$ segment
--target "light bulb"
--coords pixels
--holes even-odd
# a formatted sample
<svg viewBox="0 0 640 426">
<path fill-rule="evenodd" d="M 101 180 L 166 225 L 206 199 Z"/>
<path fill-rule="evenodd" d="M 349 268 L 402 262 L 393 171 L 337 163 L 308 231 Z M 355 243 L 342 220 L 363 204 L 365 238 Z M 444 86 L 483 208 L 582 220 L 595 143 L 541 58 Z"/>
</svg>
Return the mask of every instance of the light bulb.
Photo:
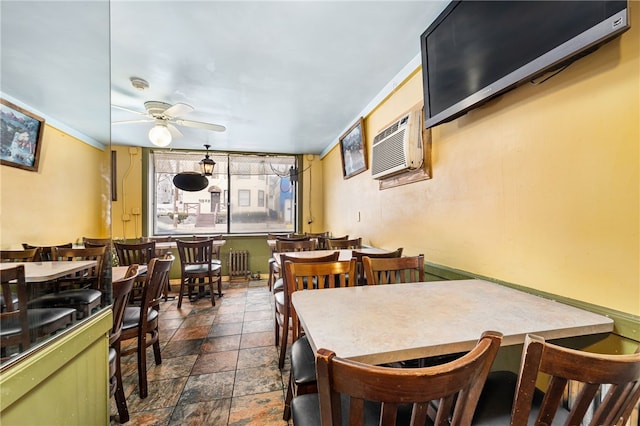
<svg viewBox="0 0 640 426">
<path fill-rule="evenodd" d="M 172 137 L 170 132 L 166 125 L 160 124 L 156 124 L 149 132 L 148 136 L 150 141 L 155 145 L 160 147 L 164 147 L 170 144 L 172 140 Z"/>
</svg>

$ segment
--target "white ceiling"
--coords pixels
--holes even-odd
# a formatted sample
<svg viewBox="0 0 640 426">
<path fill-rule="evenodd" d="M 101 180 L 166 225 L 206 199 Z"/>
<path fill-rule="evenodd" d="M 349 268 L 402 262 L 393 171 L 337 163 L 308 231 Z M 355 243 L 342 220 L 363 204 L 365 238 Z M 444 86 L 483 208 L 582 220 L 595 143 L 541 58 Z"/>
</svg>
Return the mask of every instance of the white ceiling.
<svg viewBox="0 0 640 426">
<path fill-rule="evenodd" d="M 409 63 L 419 55 L 419 36 L 449 1 L 142 1 L 110 1 L 40 2 L 3 0 L 1 4 L 2 24 L 2 93 L 99 142 L 126 145 L 151 146 L 146 135 L 152 124 L 148 122 L 108 127 L 108 122 L 142 118 L 135 114 L 109 107 L 109 102 L 143 113 L 145 100 L 192 104 L 195 111 L 181 118 L 224 125 L 228 129 L 223 133 L 180 127 L 184 137 L 174 140 L 170 147 L 200 150 L 205 143 L 218 150 L 294 153 L 319 153 L 333 144 L 387 84 Z M 143 91 L 133 88 L 129 79 L 134 76 L 148 80 L 150 87 Z"/>
</svg>

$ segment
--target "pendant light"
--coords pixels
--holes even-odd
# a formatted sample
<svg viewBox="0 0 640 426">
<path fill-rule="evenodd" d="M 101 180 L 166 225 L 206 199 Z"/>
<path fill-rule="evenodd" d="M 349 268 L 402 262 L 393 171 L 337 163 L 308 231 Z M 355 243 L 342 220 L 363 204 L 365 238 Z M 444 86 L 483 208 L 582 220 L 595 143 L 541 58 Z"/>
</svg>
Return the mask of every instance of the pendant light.
<svg viewBox="0 0 640 426">
<path fill-rule="evenodd" d="M 216 164 L 214 160 L 210 159 L 208 151 L 210 146 L 210 145 L 205 144 L 206 152 L 205 158 L 201 160 L 199 164 L 200 166 L 201 174 L 204 176 L 212 176 L 215 165 Z"/>
</svg>

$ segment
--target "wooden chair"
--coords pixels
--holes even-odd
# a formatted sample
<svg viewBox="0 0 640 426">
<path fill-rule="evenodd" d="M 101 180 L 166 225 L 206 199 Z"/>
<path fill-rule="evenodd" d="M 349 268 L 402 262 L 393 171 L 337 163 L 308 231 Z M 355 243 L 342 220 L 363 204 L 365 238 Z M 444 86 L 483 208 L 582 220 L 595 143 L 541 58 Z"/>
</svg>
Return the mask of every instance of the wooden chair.
<svg viewBox="0 0 640 426">
<path fill-rule="evenodd" d="M 308 251 L 316 250 L 317 247 L 316 242 L 308 239 L 304 240 L 277 240 L 275 252 L 280 253 Z M 275 262 L 276 271 L 275 273 L 281 277 L 275 278 L 273 286 L 273 292 L 276 293 L 284 290 L 284 286 L 280 267 Z M 280 265 L 282 265 L 281 261 Z"/>
<path fill-rule="evenodd" d="M 292 294 L 297 291 L 322 289 L 349 286 L 348 276 L 355 276 L 355 259 L 346 261 L 303 263 L 287 261 L 284 265 L 287 288 L 287 300 L 291 300 Z M 301 330 L 300 323 L 294 307 L 289 303 L 291 315 L 292 341 L 290 355 L 291 363 L 290 376 L 284 408 L 283 419 L 290 420 L 290 403 L 296 395 L 317 392 L 313 352 L 306 336 L 299 338 Z M 351 280 L 353 286 L 356 280 Z"/>
<path fill-rule="evenodd" d="M 393 426 L 397 424 L 410 424 L 414 426 L 430 424 L 429 417 L 435 425 L 470 425 L 471 421 L 482 387 L 502 341 L 502 333 L 488 331 L 483 334 L 475 347 L 461 358 L 446 364 L 429 367 L 410 369 L 374 366 L 340 358 L 327 349 L 319 349 L 316 357 L 318 384 L 318 394 L 309 394 L 295 397 L 292 402 L 293 424 L 298 425 L 315 425 L 330 426 L 375 424 L 382 426 Z M 437 406 L 430 404 L 434 400 L 440 401 Z"/>
<path fill-rule="evenodd" d="M 30 262 L 35 261 L 36 257 L 38 254 L 38 249 L 34 248 L 35 249 L 11 250 L 6 250 L 0 251 L 0 262 L 4 263 L 13 262 Z M 11 298 L 12 302 L 14 305 L 19 303 L 18 296 L 14 293 L 9 292 L 7 296 Z M 4 294 L 0 294 L 0 312 L 4 311 L 6 307 Z"/>
<path fill-rule="evenodd" d="M 319 250 L 323 250 L 328 249 L 326 241 L 330 236 L 330 232 L 326 231 L 327 232 L 313 233 L 305 232 L 305 236 L 309 237 L 311 239 L 316 239 L 317 243 L 317 249 Z"/>
<path fill-rule="evenodd" d="M 24 265 L 19 265 L 14 268 L 0 270 L 0 282 L 6 302 L 5 310 L 0 313 L 2 324 L 0 328 L 0 340 L 2 348 L 2 357 L 5 356 L 6 346 L 13 345 L 18 345 L 22 351 L 29 347 L 25 339 L 29 339 L 30 343 L 35 342 L 37 338 L 48 336 L 70 325 L 75 321 L 76 315 L 75 309 L 69 308 L 28 309 L 28 293 L 24 270 Z M 11 295 L 10 286 L 16 286 L 18 303 L 14 304 Z M 25 314 L 27 320 L 28 332 L 24 332 L 24 324 Z"/>
<path fill-rule="evenodd" d="M 164 259 L 154 258 L 149 261 L 145 282 L 143 286 L 141 306 L 127 306 L 125 310 L 121 335 L 121 340 L 136 338 L 138 344 L 122 351 L 122 355 L 137 353 L 139 390 L 142 400 L 148 396 L 147 375 L 146 348 L 152 345 L 156 366 L 162 363 L 160 349 L 158 323 L 159 308 L 162 297 L 162 291 L 172 265 L 173 259 Z"/>
<path fill-rule="evenodd" d="M 286 291 L 280 291 L 274 294 L 275 304 L 275 345 L 280 345 L 280 352 L 278 366 L 282 370 L 284 366 L 286 354 L 288 336 L 291 324 L 290 317 L 291 313 L 289 296 Z M 281 254 L 281 263 L 287 262 L 302 263 L 329 262 L 334 261 L 338 261 L 339 255 L 338 251 L 328 255 L 310 258 L 298 258 Z M 284 276 L 283 281 L 287 278 Z"/>
<path fill-rule="evenodd" d="M 14 268 L 5 269 L 0 271 L 2 296 L 7 302 L 0 314 L 0 322 L 2 325 L 0 328 L 0 358 L 4 359 L 8 356 L 7 348 L 13 346 L 18 346 L 18 352 L 24 352 L 29 348 L 31 343 L 29 323 L 27 311 L 27 304 L 28 296 L 23 265 L 19 265 Z M 12 293 L 11 286 L 16 286 L 16 293 Z"/>
<path fill-rule="evenodd" d="M 137 272 L 138 265 L 130 265 L 123 279 L 112 282 L 112 295 L 113 301 L 112 305 L 113 323 L 109 336 L 109 353 L 110 395 L 115 397 L 118 414 L 118 419 L 120 423 L 124 423 L 129 420 L 129 416 L 122 379 L 121 366 L 121 346 L 120 341 L 122 330 L 124 314 Z"/>
<path fill-rule="evenodd" d="M 104 246 L 108 249 L 112 246 L 112 242 L 111 238 L 99 238 L 87 237 L 83 237 L 83 244 L 87 247 Z"/>
<path fill-rule="evenodd" d="M 398 258 L 402 256 L 403 248 L 399 248 L 396 250 L 391 252 L 385 253 L 367 253 L 356 250 L 352 250 L 352 257 L 356 259 L 356 264 L 358 280 L 358 285 L 366 285 L 368 282 L 365 274 L 363 262 L 363 257 L 367 256 L 371 258 Z M 373 285 L 373 282 L 368 283 Z"/>
<path fill-rule="evenodd" d="M 360 237 L 353 239 L 334 239 L 332 238 L 327 240 L 327 245 L 329 250 L 342 249 L 347 249 L 356 250 L 362 248 L 362 240 Z"/>
<path fill-rule="evenodd" d="M 221 294 L 221 265 L 213 262 L 213 247 L 212 240 L 188 241 L 176 240 L 181 266 L 181 280 L 177 307 L 181 309 L 182 300 L 185 287 L 187 288 L 188 296 L 191 300 L 191 289 L 196 286 L 204 286 L 204 278 L 208 279 L 208 285 L 210 289 L 211 301 L 212 306 L 215 306 L 214 291 L 214 278 L 217 283 L 219 297 Z"/>
<path fill-rule="evenodd" d="M 58 245 L 50 246 L 39 246 L 33 245 L 26 243 L 22 243 L 23 249 L 38 249 L 38 255 L 36 255 L 36 260 L 43 261 L 50 261 L 54 260 L 52 256 L 52 248 L 72 248 L 74 244 L 70 243 L 66 243 Z"/>
<path fill-rule="evenodd" d="M 130 266 L 135 264 L 142 265 L 147 265 L 150 261 L 152 259 L 157 257 L 155 241 L 127 243 L 114 241 L 114 244 L 119 266 Z M 141 287 L 146 278 L 146 272 L 138 275 L 134 283 L 134 288 L 130 297 L 130 302 L 132 301 L 139 302 L 142 292 Z"/>
<path fill-rule="evenodd" d="M 363 262 L 364 270 L 369 284 L 390 284 L 412 282 L 420 282 L 424 281 L 424 255 L 421 254 L 417 256 L 393 258 L 376 258 L 369 256 L 363 256 Z"/>
<path fill-rule="evenodd" d="M 29 301 L 29 308 L 72 307 L 78 311 L 78 318 L 87 318 L 93 310 L 99 308 L 102 302 L 103 278 L 105 254 L 106 246 L 89 248 L 52 248 L 51 255 L 54 260 L 66 261 L 89 260 L 96 260 L 96 265 L 72 276 L 62 279 L 67 285 L 79 287 L 45 294 Z"/>
<path fill-rule="evenodd" d="M 572 425 L 587 424 L 594 426 L 605 425 L 625 425 L 640 397 L 640 345 L 633 355 L 608 355 L 585 352 L 561 347 L 547 342 L 541 337 L 528 335 L 525 340 L 519 377 L 504 371 L 491 373 L 480 398 L 474 424 L 485 425 L 503 424 L 520 425 L 533 424 L 537 425 L 564 424 Z M 564 393 L 569 381 L 580 385 L 580 390 L 568 410 L 561 405 Z M 536 389 L 536 381 L 540 373 L 550 379 L 546 392 Z M 591 404 L 597 396 L 601 396 L 601 402 L 595 405 L 596 409 L 589 421 L 586 415 Z"/>
</svg>

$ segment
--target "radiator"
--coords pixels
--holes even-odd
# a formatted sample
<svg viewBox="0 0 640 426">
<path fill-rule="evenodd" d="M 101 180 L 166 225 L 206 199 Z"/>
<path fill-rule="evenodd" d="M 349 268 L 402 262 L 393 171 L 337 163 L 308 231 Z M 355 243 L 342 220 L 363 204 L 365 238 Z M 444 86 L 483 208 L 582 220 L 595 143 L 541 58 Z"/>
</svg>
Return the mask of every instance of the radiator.
<svg viewBox="0 0 640 426">
<path fill-rule="evenodd" d="M 228 269 L 229 277 L 231 281 L 248 281 L 251 274 L 249 266 L 249 252 L 246 250 L 230 250 L 229 254 Z"/>
</svg>

